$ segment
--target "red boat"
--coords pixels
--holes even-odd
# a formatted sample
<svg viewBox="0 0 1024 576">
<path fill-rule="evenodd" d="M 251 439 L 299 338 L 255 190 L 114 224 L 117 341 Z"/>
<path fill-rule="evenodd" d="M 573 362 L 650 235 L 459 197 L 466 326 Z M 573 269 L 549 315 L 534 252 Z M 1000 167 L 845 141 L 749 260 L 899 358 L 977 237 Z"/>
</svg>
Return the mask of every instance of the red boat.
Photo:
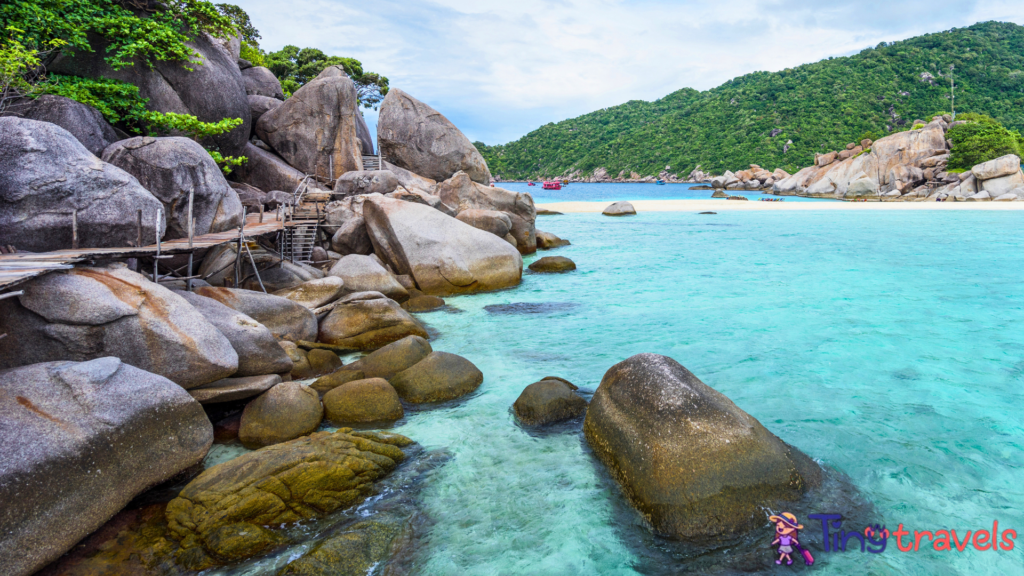
<svg viewBox="0 0 1024 576">
<path fill-rule="evenodd" d="M 528 186 L 535 186 L 535 183 L 532 181 L 528 181 Z"/>
<path fill-rule="evenodd" d="M 562 186 L 561 182 L 555 181 L 544 181 L 543 184 L 543 189 L 548 190 L 561 190 Z"/>
</svg>

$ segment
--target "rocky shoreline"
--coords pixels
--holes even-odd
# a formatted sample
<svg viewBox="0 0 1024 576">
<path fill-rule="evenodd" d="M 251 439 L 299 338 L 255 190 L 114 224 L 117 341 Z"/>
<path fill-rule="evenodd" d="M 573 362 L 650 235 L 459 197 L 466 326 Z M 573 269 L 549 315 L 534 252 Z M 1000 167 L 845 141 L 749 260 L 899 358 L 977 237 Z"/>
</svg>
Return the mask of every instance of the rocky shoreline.
<svg viewBox="0 0 1024 576">
<path fill-rule="evenodd" d="M 374 146 L 358 111 L 353 84 L 340 66 L 329 67 L 286 100 L 276 79 L 239 58 L 236 42 L 204 36 L 194 46 L 208 59 L 193 72 L 134 79 L 160 111 L 188 110 L 211 118 L 241 118 L 241 127 L 218 137 L 220 148 L 249 157 L 228 179 L 198 141 L 180 136 L 127 137 L 86 105 L 54 96 L 28 116 L 0 116 L 0 242 L 8 256 L 44 256 L 52 251 L 139 247 L 148 243 L 240 229 L 238 240 L 172 257 L 83 256 L 81 264 L 56 266 L 0 293 L 0 463 L 0 496 L 9 503 L 0 519 L 0 562 L 10 574 L 108 573 L 110 569 L 174 575 L 267 561 L 277 574 L 356 574 L 399 558 L 416 538 L 414 489 L 425 467 L 443 465 L 410 438 L 385 431 L 412 409 L 427 409 L 470 396 L 487 378 L 469 359 L 432 348 L 429 329 L 416 314 L 445 307 L 445 297 L 514 288 L 523 280 L 523 256 L 569 243 L 537 228 L 533 197 L 492 186 L 487 164 L 466 137 L 438 111 L 394 88 L 381 105 L 376 170 L 363 170 Z M 524 428 L 558 425 L 582 436 L 654 534 L 704 547 L 766 525 L 765 508 L 801 500 L 822 484 L 822 469 L 673 360 L 643 353 L 609 368 L 589 407 L 574 385 L 554 375 L 529 385 L 511 409 Z M 285 215 L 277 237 L 245 237 L 246 210 Z M 60 61 L 62 68 L 101 78 L 115 73 L 85 54 Z M 547 257 L 530 264 L 531 273 L 572 273 L 577 265 L 565 257 Z M 203 470 L 202 465 L 214 443 L 235 446 L 241 455 Z M 315 232 L 308 254 L 297 254 L 295 230 L 307 225 Z M 680 441 L 653 448 L 648 434 L 665 425 Z M 625 201 L 606 208 L 609 217 L 637 214 Z M 340 355 L 364 354 L 345 365 Z M 119 76 L 145 73 L 134 67 Z"/>
</svg>

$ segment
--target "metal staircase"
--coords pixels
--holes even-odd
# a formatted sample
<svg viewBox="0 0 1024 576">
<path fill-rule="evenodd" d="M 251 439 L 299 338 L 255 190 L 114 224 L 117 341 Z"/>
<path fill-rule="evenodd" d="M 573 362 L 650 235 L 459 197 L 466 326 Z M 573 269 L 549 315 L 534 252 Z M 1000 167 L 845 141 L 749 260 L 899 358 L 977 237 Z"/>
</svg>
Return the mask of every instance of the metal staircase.
<svg viewBox="0 0 1024 576">
<path fill-rule="evenodd" d="M 364 155 L 362 159 L 363 170 L 370 171 L 380 170 L 382 165 L 381 158 L 379 155 L 368 156 Z"/>
<path fill-rule="evenodd" d="M 306 264 L 312 264 L 312 252 L 316 244 L 320 224 L 323 214 L 319 202 L 307 202 L 303 200 L 309 190 L 308 183 L 310 176 L 306 176 L 296 189 L 291 206 L 286 207 L 280 247 L 282 258 L 286 258 L 290 261 Z"/>
</svg>

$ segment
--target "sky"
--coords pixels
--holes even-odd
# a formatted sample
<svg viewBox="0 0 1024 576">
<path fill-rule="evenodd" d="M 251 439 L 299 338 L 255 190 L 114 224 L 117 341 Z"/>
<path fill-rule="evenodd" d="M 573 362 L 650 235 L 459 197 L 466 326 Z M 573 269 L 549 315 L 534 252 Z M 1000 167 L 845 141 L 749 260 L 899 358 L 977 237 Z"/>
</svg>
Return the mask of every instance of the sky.
<svg viewBox="0 0 1024 576">
<path fill-rule="evenodd" d="M 319 48 L 328 54 L 357 58 L 367 70 L 389 77 L 391 87 L 397 87 L 437 109 L 472 139 L 495 145 L 515 140 L 540 126 L 632 100 L 655 100 L 684 87 L 706 90 L 735 77 L 758 70 L 776 71 L 833 56 L 849 55 L 878 44 L 990 20 L 1024 24 L 1024 0 L 859 0 L 829 3 L 818 0 L 552 0 L 370 0 L 232 0 L 247 11 L 262 36 L 261 47 L 271 52 L 288 44 Z M 366 109 L 364 115 L 375 132 L 376 112 Z"/>
</svg>

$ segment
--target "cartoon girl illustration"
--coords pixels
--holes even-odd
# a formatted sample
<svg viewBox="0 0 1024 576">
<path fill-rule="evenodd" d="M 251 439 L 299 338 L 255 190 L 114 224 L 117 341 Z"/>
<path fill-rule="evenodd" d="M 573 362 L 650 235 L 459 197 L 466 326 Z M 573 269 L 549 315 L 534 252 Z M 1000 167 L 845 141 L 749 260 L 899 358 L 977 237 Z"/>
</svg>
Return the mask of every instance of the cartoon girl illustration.
<svg viewBox="0 0 1024 576">
<path fill-rule="evenodd" d="M 772 545 L 778 544 L 778 550 L 780 557 L 776 560 L 776 564 L 781 564 L 784 559 L 788 565 L 794 564 L 791 555 L 794 550 L 794 546 L 799 547 L 798 535 L 798 531 L 804 528 L 801 524 L 798 524 L 796 516 L 788 512 L 784 512 L 779 516 L 771 515 L 769 520 L 776 523 L 776 537 Z"/>
</svg>

